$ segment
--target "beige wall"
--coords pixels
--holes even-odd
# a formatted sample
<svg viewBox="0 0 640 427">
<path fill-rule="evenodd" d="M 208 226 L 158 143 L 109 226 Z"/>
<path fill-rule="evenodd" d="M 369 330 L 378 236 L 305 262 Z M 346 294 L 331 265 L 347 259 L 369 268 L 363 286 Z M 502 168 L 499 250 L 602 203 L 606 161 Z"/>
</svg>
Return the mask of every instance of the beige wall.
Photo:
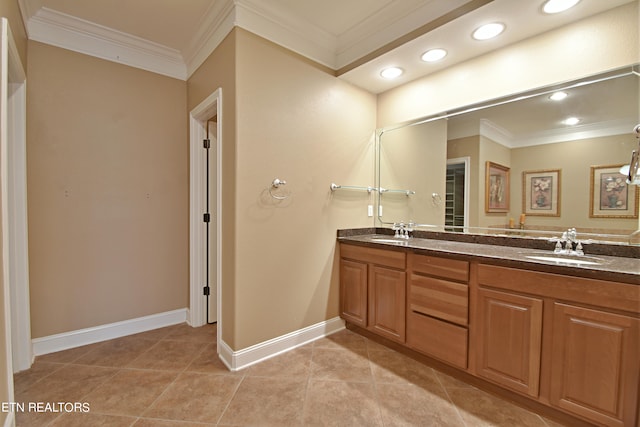
<svg viewBox="0 0 640 427">
<path fill-rule="evenodd" d="M 32 337 L 36 338 L 187 307 L 188 297 L 188 160 L 185 82 L 35 42 L 29 42 L 27 113 L 28 117 L 27 142 L 30 279 Z"/>
<path fill-rule="evenodd" d="M 621 164 L 620 159 L 627 159 L 633 149 L 637 148 L 637 141 L 627 134 L 585 139 L 582 140 L 520 148 L 511 150 L 512 184 L 511 216 L 516 218 L 522 210 L 522 172 L 526 170 L 561 169 L 561 208 L 560 217 L 551 217 L 529 216 L 526 222 L 531 225 L 550 226 L 558 223 L 570 225 L 577 228 L 630 230 L 637 230 L 637 219 L 625 219 L 589 218 L 590 189 L 591 179 L 590 174 L 591 166 L 617 165 Z"/>
<path fill-rule="evenodd" d="M 386 223 L 393 222 L 413 222 L 421 224 L 444 224 L 446 182 L 447 120 L 438 120 L 413 126 L 404 127 L 387 131 L 380 136 L 380 186 L 387 189 L 404 190 L 413 190 L 415 194 L 408 196 L 400 193 L 386 192 L 382 194 L 383 219 Z M 432 196 L 436 192 L 441 198 L 441 204 L 434 203 Z"/>
<path fill-rule="evenodd" d="M 187 81 L 188 111 L 192 110 L 220 87 L 222 91 L 222 151 L 223 155 L 222 164 L 222 178 L 224 185 L 222 192 L 222 265 L 222 324 L 225 325 L 222 331 L 222 339 L 230 345 L 234 342 L 235 314 L 236 310 L 235 283 L 235 263 L 236 231 L 235 227 L 236 197 L 236 92 L 236 35 L 239 29 L 234 29 Z"/>
<path fill-rule="evenodd" d="M 640 41 L 638 21 L 640 1 L 636 1 L 603 13 L 522 41 L 462 63 L 388 91 L 378 96 L 378 127 L 383 127 L 475 103 L 578 78 L 622 67 L 640 62 Z"/>
<path fill-rule="evenodd" d="M 236 63 L 237 69 L 237 119 L 235 281 L 235 316 L 233 325 L 223 324 L 225 330 L 233 328 L 232 348 L 240 349 L 334 317 L 338 315 L 338 272 L 336 260 L 336 230 L 341 228 L 373 226 L 373 218 L 367 218 L 368 193 L 330 192 L 330 182 L 346 185 L 365 185 L 373 181 L 373 155 L 376 97 L 337 79 L 297 55 L 246 31 L 236 29 L 237 41 Z M 275 177 L 288 181 L 285 190 L 291 192 L 291 198 L 280 202 L 269 197 L 267 189 Z"/>
<path fill-rule="evenodd" d="M 222 338 L 232 349 L 237 350 L 285 334 L 338 315 L 337 273 L 335 257 L 335 235 L 338 228 L 369 226 L 374 222 L 366 216 L 368 196 L 329 192 L 329 183 L 364 185 L 373 182 L 373 134 L 375 126 L 375 97 L 336 79 L 305 59 L 249 32 L 236 28 L 188 80 L 188 110 L 192 109 L 218 88 L 222 88 L 223 97 L 222 228 Z M 267 189 L 275 177 L 288 181 L 284 190 L 293 194 L 289 200 L 279 202 L 269 197 Z"/>
</svg>

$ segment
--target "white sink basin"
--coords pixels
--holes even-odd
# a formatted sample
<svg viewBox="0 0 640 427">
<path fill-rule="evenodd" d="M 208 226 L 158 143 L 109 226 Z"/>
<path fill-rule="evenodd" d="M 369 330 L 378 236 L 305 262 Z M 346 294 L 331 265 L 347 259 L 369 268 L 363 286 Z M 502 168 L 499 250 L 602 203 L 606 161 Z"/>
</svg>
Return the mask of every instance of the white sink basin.
<svg viewBox="0 0 640 427">
<path fill-rule="evenodd" d="M 575 257 L 563 255 L 525 255 L 526 258 L 543 261 L 554 262 L 560 264 L 583 265 L 602 265 L 602 260 L 592 257 Z"/>
<path fill-rule="evenodd" d="M 384 243 L 407 243 L 407 239 L 403 239 L 397 238 L 399 239 L 389 238 L 371 238 L 372 243 L 373 242 Z"/>
</svg>

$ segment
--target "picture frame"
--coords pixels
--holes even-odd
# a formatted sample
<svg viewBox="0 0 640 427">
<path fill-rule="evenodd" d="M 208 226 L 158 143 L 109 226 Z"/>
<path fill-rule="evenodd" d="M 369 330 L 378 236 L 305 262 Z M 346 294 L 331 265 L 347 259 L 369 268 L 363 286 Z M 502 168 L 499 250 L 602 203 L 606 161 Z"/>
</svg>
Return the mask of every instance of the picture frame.
<svg viewBox="0 0 640 427">
<path fill-rule="evenodd" d="M 486 165 L 485 196 L 485 213 L 507 213 L 510 208 L 510 168 L 487 160 Z"/>
<path fill-rule="evenodd" d="M 561 169 L 547 169 L 541 170 L 523 171 L 522 175 L 523 179 L 523 203 L 522 212 L 529 216 L 536 216 L 559 217 L 561 214 Z"/>
<path fill-rule="evenodd" d="M 610 165 L 592 166 L 590 176 L 590 207 L 589 218 L 638 218 L 638 204 L 640 197 L 640 187 L 627 184 L 625 175 L 620 173 L 620 169 L 623 165 L 620 164 L 616 165 Z"/>
</svg>

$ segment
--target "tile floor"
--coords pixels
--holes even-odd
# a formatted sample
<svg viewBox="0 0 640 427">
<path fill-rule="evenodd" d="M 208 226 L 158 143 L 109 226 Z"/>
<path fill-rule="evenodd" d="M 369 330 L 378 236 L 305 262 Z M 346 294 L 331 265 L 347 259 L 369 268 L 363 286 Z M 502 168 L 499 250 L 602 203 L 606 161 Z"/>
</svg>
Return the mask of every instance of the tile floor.
<svg viewBox="0 0 640 427">
<path fill-rule="evenodd" d="M 16 411 L 17 426 L 91 426 L 179 427 L 216 426 L 468 426 L 550 427 L 558 424 L 480 391 L 348 330 L 342 331 L 238 372 L 229 372 L 216 357 L 215 327 L 192 328 L 183 324 L 38 357 L 31 369 L 15 375 L 16 402 L 25 402 L 25 411 Z M 89 412 L 29 411 L 29 402 L 76 402 Z"/>
</svg>

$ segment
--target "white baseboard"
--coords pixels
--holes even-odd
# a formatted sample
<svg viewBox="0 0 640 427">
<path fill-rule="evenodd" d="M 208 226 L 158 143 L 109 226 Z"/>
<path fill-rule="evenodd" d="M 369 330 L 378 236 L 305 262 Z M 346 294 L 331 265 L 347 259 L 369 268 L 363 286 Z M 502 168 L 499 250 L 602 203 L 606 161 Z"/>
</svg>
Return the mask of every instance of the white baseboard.
<svg viewBox="0 0 640 427">
<path fill-rule="evenodd" d="M 238 351 L 234 351 L 221 339 L 219 339 L 218 346 L 218 352 L 221 359 L 226 366 L 232 371 L 240 370 L 262 361 L 298 347 L 341 330 L 345 328 L 345 323 L 341 318 L 336 317 L 258 344 L 252 346 Z"/>
<path fill-rule="evenodd" d="M 7 411 L 7 416 L 5 419 L 4 426 L 7 427 L 15 427 L 15 414 L 13 411 L 9 411 L 8 413 Z"/>
<path fill-rule="evenodd" d="M 166 312 L 89 328 L 57 334 L 40 338 L 32 339 L 33 351 L 34 356 L 42 355 L 72 348 L 103 341 L 173 325 L 183 323 L 187 320 L 188 309 L 185 308 Z"/>
</svg>

